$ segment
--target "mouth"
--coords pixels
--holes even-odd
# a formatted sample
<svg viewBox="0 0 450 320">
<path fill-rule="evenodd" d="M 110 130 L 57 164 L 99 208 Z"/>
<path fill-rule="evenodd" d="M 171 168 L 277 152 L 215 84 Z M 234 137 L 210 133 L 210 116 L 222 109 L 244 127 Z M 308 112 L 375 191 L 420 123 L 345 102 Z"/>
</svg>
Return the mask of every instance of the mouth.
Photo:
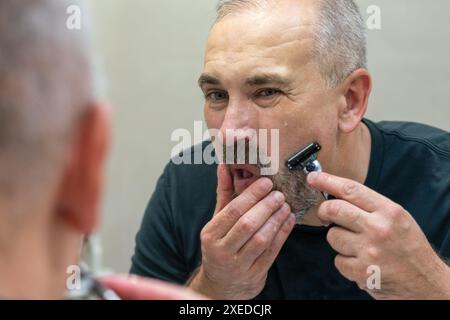
<svg viewBox="0 0 450 320">
<path fill-rule="evenodd" d="M 236 193 L 241 194 L 244 190 L 261 177 L 260 168 L 256 165 L 229 165 L 229 168 L 232 175 L 234 188 Z"/>
</svg>

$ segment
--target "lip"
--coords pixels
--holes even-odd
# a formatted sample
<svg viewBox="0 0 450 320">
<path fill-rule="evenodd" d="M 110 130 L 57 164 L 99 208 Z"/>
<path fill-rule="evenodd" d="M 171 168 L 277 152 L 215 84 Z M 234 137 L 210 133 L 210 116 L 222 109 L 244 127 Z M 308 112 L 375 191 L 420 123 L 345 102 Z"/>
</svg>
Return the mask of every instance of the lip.
<svg viewBox="0 0 450 320">
<path fill-rule="evenodd" d="M 244 164 L 240 165 L 228 165 L 233 178 L 233 182 L 234 188 L 236 193 L 240 194 L 253 183 L 261 177 L 259 166 L 253 165 L 249 165 Z"/>
</svg>

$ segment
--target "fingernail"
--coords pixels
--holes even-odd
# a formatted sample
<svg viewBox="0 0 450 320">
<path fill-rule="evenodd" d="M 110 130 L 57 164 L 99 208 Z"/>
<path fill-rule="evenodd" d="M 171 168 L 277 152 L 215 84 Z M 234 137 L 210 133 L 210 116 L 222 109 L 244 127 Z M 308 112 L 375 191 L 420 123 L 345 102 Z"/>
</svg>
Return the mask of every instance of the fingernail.
<svg viewBox="0 0 450 320">
<path fill-rule="evenodd" d="M 318 178 L 319 174 L 318 172 L 312 172 L 308 174 L 307 179 L 308 183 L 312 183 Z"/>
</svg>

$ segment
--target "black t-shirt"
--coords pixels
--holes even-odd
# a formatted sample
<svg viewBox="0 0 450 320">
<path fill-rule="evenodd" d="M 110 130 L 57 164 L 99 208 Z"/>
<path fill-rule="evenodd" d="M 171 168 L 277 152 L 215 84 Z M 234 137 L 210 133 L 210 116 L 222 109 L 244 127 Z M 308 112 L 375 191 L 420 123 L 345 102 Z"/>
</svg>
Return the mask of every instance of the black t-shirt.
<svg viewBox="0 0 450 320">
<path fill-rule="evenodd" d="M 386 122 L 374 123 L 368 120 L 363 120 L 370 130 L 372 141 L 372 148 L 368 174 L 365 185 L 389 198 L 409 211 L 418 223 L 437 252 L 443 257 L 450 258 L 450 133 L 421 124 L 401 122 Z M 141 228 L 136 237 L 136 247 L 132 262 L 131 273 L 157 278 L 181 284 L 186 282 L 191 272 L 197 268 L 201 260 L 201 253 L 199 236 L 202 228 L 212 217 L 216 199 L 216 165 L 176 165 L 170 162 L 166 167 L 158 182 L 144 215 Z M 266 285 L 257 299 L 368 299 L 370 296 L 340 274 L 334 266 L 334 258 L 336 254 L 326 241 L 327 227 L 296 226 L 289 237 L 269 272 Z M 201 152 L 202 148 L 192 148 L 189 152 Z M 209 143 L 205 142 L 203 148 Z"/>
</svg>

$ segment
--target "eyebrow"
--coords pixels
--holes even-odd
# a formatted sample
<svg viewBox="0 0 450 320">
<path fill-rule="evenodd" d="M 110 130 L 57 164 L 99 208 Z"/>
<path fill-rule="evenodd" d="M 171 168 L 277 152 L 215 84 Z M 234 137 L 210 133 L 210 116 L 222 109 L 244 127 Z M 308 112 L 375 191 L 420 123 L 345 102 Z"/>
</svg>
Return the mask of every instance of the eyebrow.
<svg viewBox="0 0 450 320">
<path fill-rule="evenodd" d="M 245 84 L 248 86 L 254 86 L 270 84 L 286 85 L 290 83 L 290 80 L 278 74 L 265 73 L 263 74 L 258 74 L 250 77 L 246 79 Z M 219 79 L 209 74 L 205 73 L 199 77 L 198 82 L 199 87 L 204 87 L 202 86 L 206 84 L 215 85 L 222 85 Z"/>
<path fill-rule="evenodd" d="M 286 85 L 290 83 L 288 79 L 277 74 L 259 74 L 251 77 L 246 80 L 246 85 L 250 86 L 254 86 L 270 84 Z"/>
<path fill-rule="evenodd" d="M 220 85 L 220 81 L 212 75 L 204 73 L 199 77 L 198 82 L 199 87 L 201 87 L 206 84 L 215 85 Z"/>
</svg>

